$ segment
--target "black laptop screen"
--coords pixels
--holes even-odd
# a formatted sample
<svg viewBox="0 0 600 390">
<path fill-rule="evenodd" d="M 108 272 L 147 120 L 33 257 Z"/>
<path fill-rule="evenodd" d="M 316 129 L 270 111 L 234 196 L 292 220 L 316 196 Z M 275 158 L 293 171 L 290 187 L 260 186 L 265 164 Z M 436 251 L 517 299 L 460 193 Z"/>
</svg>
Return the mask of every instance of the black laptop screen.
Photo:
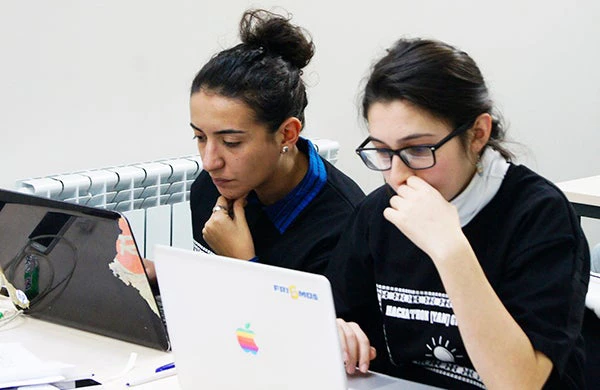
<svg viewBox="0 0 600 390">
<path fill-rule="evenodd" d="M 168 349 L 167 335 L 127 221 L 119 213 L 71 204 L 8 191 L 0 190 L 0 263 L 7 277 L 15 287 L 25 292 L 30 301 L 30 308 L 26 313 L 37 318 L 164 350 Z"/>
</svg>

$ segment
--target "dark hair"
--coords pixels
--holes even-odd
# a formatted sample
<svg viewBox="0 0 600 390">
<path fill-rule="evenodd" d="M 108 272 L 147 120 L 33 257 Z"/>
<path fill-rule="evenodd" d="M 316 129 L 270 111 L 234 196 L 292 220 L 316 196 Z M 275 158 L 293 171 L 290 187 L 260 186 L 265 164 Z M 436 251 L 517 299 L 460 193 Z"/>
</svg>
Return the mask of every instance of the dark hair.
<svg viewBox="0 0 600 390">
<path fill-rule="evenodd" d="M 270 131 L 275 132 L 281 123 L 289 117 L 297 117 L 304 125 L 304 110 L 308 103 L 305 85 L 301 78 L 302 70 L 310 61 L 314 53 L 314 45 L 309 34 L 303 29 L 290 23 L 290 16 L 286 17 L 264 10 L 249 10 L 244 13 L 240 22 L 240 36 L 242 43 L 218 53 L 198 72 L 192 83 L 191 95 L 203 89 L 209 90 L 225 97 L 239 99 L 248 105 L 255 113 L 257 122 L 266 124 Z"/>
<path fill-rule="evenodd" d="M 502 145 L 505 135 L 502 121 L 495 109 L 483 77 L 477 65 L 468 54 L 440 41 L 423 39 L 399 39 L 382 59 L 375 64 L 370 75 L 365 88 L 362 105 L 363 116 L 366 120 L 371 104 L 378 102 L 389 102 L 395 100 L 405 100 L 418 107 L 447 122 L 455 128 L 472 121 L 481 113 L 489 113 L 492 117 L 492 129 L 488 145 L 495 149 L 508 159 L 512 159 L 512 153 Z M 462 139 L 466 140 L 466 133 Z"/>
</svg>

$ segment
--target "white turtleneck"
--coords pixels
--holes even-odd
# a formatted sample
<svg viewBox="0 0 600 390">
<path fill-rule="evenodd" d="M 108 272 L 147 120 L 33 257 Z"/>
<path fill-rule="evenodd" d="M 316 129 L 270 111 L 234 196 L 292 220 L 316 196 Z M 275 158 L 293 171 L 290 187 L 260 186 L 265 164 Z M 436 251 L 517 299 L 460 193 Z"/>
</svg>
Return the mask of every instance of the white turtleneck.
<svg viewBox="0 0 600 390">
<path fill-rule="evenodd" d="M 476 173 L 471 180 L 467 187 L 457 196 L 450 202 L 457 207 L 462 228 L 469 223 L 481 209 L 485 207 L 495 195 L 499 189 L 510 165 L 500 153 L 488 146 L 481 157 L 481 162 L 483 169 L 482 173 Z"/>
</svg>

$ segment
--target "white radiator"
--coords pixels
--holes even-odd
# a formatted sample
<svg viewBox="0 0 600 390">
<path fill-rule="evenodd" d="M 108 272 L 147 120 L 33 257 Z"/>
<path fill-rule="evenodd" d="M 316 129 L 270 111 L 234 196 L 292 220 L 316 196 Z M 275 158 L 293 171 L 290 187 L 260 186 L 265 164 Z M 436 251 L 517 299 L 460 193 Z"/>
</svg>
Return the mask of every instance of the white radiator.
<svg viewBox="0 0 600 390">
<path fill-rule="evenodd" d="M 202 169 L 201 159 L 198 155 L 175 158 L 106 168 L 20 180 L 15 183 L 18 191 L 70 202 L 119 211 L 127 217 L 142 256 L 148 258 L 153 258 L 152 248 L 157 243 L 191 250 L 193 246 L 189 200 L 189 192 L 192 183 Z M 321 156 L 333 164 L 337 162 L 339 142 L 323 139 L 311 139 Z"/>
</svg>

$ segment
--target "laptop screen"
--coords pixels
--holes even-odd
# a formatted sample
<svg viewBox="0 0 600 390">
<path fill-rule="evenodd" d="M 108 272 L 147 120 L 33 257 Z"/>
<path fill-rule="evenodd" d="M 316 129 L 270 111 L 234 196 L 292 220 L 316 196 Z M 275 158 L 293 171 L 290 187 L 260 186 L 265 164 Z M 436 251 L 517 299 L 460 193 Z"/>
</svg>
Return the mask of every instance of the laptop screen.
<svg viewBox="0 0 600 390">
<path fill-rule="evenodd" d="M 170 330 L 179 381 L 183 389 L 196 389 L 199 383 L 208 388 L 249 389 L 346 389 L 346 380 L 335 319 L 335 312 L 329 283 L 323 276 L 271 266 L 169 247 L 155 246 L 155 258 L 157 275 L 161 288 L 166 319 Z M 186 275 L 193 275 L 193 283 L 181 275 L 184 269 Z M 180 297 L 193 297 L 193 300 L 184 300 Z"/>
<path fill-rule="evenodd" d="M 0 190 L 0 263 L 7 277 L 15 287 L 25 292 L 30 301 L 30 307 L 25 313 L 37 318 L 155 348 L 165 350 L 169 348 L 167 335 L 126 218 L 115 212 L 62 202 L 4 190 Z"/>
</svg>

